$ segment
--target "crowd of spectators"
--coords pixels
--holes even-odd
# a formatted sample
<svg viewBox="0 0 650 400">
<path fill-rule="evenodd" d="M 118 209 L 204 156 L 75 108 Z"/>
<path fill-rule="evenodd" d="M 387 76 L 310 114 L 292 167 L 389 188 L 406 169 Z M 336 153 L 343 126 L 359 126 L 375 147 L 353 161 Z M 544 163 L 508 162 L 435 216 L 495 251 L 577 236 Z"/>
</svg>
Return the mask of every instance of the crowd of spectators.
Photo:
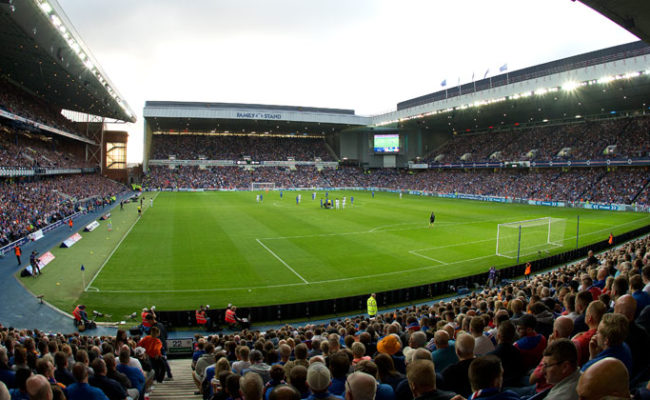
<svg viewBox="0 0 650 400">
<path fill-rule="evenodd" d="M 142 186 L 152 189 L 174 189 L 183 188 L 206 189 L 249 189 L 252 182 L 273 182 L 277 188 L 342 187 L 386 188 L 400 190 L 415 190 L 438 193 L 459 193 L 509 197 L 514 198 L 576 202 L 583 201 L 623 204 L 648 204 L 648 180 L 650 173 L 644 168 L 621 168 L 609 170 L 603 168 L 583 168 L 564 171 L 560 169 L 485 170 L 464 171 L 454 170 L 424 170 L 419 172 L 393 169 L 364 170 L 353 167 L 340 167 L 336 169 L 324 169 L 320 171 L 313 167 L 299 167 L 294 170 L 279 167 L 267 168 L 216 167 L 204 169 L 197 167 L 179 167 L 174 169 L 152 166 Z"/>
<path fill-rule="evenodd" d="M 621 159 L 647 157 L 650 153 L 650 118 L 643 116 L 563 125 L 515 129 L 504 131 L 473 134 L 459 134 L 454 136 L 442 147 L 436 150 L 428 157 L 427 162 L 451 163 L 465 161 L 479 162 L 492 161 L 524 161 L 528 160 L 547 161 L 564 159 L 579 160 Z M 614 152 L 605 154 L 609 146 L 614 146 Z M 570 149 L 569 153 L 563 154 L 562 149 Z"/>
<path fill-rule="evenodd" d="M 37 133 L 31 132 L 0 123 L 0 168 L 12 169 L 21 168 L 27 168 L 29 169 L 40 168 L 50 169 L 55 168 L 85 168 L 92 167 L 93 164 L 83 160 L 63 148 L 55 139 Z"/>
<path fill-rule="evenodd" d="M 60 109 L 56 109 L 42 100 L 20 89 L 3 79 L 0 79 L 0 108 L 5 110 L 13 114 L 18 115 L 33 121 L 37 122 L 65 131 L 75 133 L 79 133 L 77 127 L 74 123 L 63 116 Z"/>
<path fill-rule="evenodd" d="M 334 159 L 327 147 L 323 138 L 305 137 L 278 137 L 254 135 L 187 135 L 162 134 L 153 136 L 152 145 L 152 159 L 169 159 L 171 155 L 180 160 L 196 160 L 200 159 L 215 160 L 240 160 L 247 156 L 256 161 L 285 161 L 291 158 L 297 161 L 314 161 L 317 157 L 324 161 L 329 161 Z"/>
<path fill-rule="evenodd" d="M 0 247 L 10 243 L 50 224 L 66 217 L 78 211 L 85 210 L 96 206 L 98 200 L 103 201 L 126 190 L 125 186 L 97 175 L 69 175 L 65 176 L 57 176 L 30 181 L 18 181 L 7 179 L 0 181 Z"/>
<path fill-rule="evenodd" d="M 376 400 L 452 399 L 631 399 L 650 399 L 650 346 L 650 238 L 644 237 L 597 256 L 590 252 L 585 260 L 519 281 L 498 281 L 465 296 L 376 314 L 334 319 L 324 323 L 289 326 L 264 331 L 248 330 L 204 336 L 196 334 L 192 366 L 196 389 L 205 399 L 359 399 Z M 146 338 L 129 337 L 121 330 L 114 338 L 56 334 L 0 327 L 0 397 L 5 384 L 17 398 L 34 398 L 39 382 L 63 396 L 76 400 L 79 391 L 102 390 L 111 400 L 148 392 L 147 385 L 164 379 L 166 371 L 160 336 L 163 325 L 156 322 Z"/>
</svg>

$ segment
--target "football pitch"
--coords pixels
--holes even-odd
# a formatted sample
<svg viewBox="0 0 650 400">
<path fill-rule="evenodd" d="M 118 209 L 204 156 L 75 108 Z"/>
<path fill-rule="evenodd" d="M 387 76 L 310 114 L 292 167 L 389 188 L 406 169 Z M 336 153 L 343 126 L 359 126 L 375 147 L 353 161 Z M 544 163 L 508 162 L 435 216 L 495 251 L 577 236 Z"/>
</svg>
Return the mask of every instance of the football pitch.
<svg viewBox="0 0 650 400">
<path fill-rule="evenodd" d="M 490 266 L 504 267 L 516 264 L 516 256 L 496 256 L 497 226 L 504 223 L 548 217 L 553 217 L 553 234 L 562 233 L 552 244 L 521 242 L 521 262 L 576 248 L 577 215 L 579 215 L 579 246 L 607 239 L 611 231 L 615 235 L 649 224 L 650 215 L 641 213 L 611 212 L 448 199 L 392 193 L 361 191 L 330 191 L 329 198 L 346 198 L 346 209 L 330 210 L 319 207 L 325 192 L 318 191 L 312 201 L 312 192 L 272 191 L 267 192 L 164 192 L 157 194 L 145 193 L 143 217 L 137 218 L 136 204 L 130 202 L 122 212 L 118 207 L 113 210 L 112 230 L 108 232 L 106 220 L 94 232 L 82 233 L 83 239 L 70 249 L 52 249 L 55 259 L 38 279 L 22 279 L 23 284 L 35 294 L 45 294 L 45 299 L 69 313 L 78 302 L 112 315 L 117 320 L 144 307 L 154 305 L 160 310 L 193 310 L 200 304 L 209 304 L 214 308 L 224 308 L 229 302 L 243 307 L 326 299 L 400 288 L 461 277 L 487 271 Z M 429 226 L 429 216 L 433 210 L 436 216 L 435 225 Z M 263 194 L 263 201 L 256 202 L 256 194 Z M 302 196 L 301 204 L 295 204 L 298 193 Z M 150 196 L 155 196 L 154 205 L 150 205 Z"/>
</svg>

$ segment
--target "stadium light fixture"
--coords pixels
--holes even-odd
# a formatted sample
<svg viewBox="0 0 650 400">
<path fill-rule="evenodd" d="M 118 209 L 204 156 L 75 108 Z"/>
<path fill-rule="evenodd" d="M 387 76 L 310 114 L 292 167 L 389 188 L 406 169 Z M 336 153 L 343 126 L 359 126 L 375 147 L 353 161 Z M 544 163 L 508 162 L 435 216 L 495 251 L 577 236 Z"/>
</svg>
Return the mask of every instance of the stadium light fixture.
<svg viewBox="0 0 650 400">
<path fill-rule="evenodd" d="M 44 1 L 40 3 L 39 6 L 44 13 L 47 14 L 51 13 L 53 9 L 52 8 L 50 4 Z"/>
<path fill-rule="evenodd" d="M 597 82 L 601 84 L 606 84 L 612 82 L 615 78 L 612 76 L 607 76 L 600 78 Z"/>
<path fill-rule="evenodd" d="M 574 81 L 568 81 L 564 83 L 563 82 L 562 89 L 565 91 L 569 92 L 575 90 L 576 88 L 580 86 L 580 85 L 578 82 Z"/>
<path fill-rule="evenodd" d="M 541 88 L 534 91 L 534 94 L 540 96 L 544 95 L 548 93 L 548 90 L 545 88 Z"/>
</svg>

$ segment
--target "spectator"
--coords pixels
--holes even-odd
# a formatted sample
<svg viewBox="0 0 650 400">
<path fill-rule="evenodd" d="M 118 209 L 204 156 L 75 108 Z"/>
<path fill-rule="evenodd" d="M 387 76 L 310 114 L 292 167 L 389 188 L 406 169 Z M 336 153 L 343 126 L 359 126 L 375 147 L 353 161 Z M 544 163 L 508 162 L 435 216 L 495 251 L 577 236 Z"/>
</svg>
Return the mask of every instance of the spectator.
<svg viewBox="0 0 650 400">
<path fill-rule="evenodd" d="M 338 399 L 340 400 L 343 398 L 337 395 L 331 394 L 328 389 L 331 382 L 331 377 L 330 372 L 324 364 L 317 362 L 311 365 L 310 365 L 307 371 L 307 382 L 312 393 L 307 399 L 310 400 L 323 399 L 334 400 Z"/>
<path fill-rule="evenodd" d="M 67 398 L 70 400 L 108 400 L 108 397 L 99 389 L 88 384 L 88 368 L 83 362 L 76 362 L 72 371 L 75 378 L 76 382 L 71 385 L 67 388 Z"/>
<path fill-rule="evenodd" d="M 469 334 L 463 333 L 458 336 L 456 342 L 456 353 L 459 359 L 457 363 L 449 366 L 442 374 L 443 378 L 441 388 L 450 391 L 452 391 L 465 397 L 468 397 L 472 391 L 470 384 L 468 372 L 470 365 L 475 358 L 474 353 L 475 341 L 473 336 Z"/>
<path fill-rule="evenodd" d="M 449 344 L 449 334 L 444 330 L 437 330 L 434 335 L 434 339 L 435 349 L 432 353 L 433 362 L 437 370 L 442 373 L 447 367 L 458 362 L 458 357 L 455 350 L 454 344 Z"/>
<path fill-rule="evenodd" d="M 247 372 L 241 379 L 240 389 L 242 393 L 244 399 L 249 400 L 262 400 L 264 384 L 260 375 L 256 373 L 252 372 Z"/>
<path fill-rule="evenodd" d="M 624 364 L 620 360 L 610 357 L 605 357 L 594 363 L 592 367 L 585 371 L 580 378 L 577 387 L 577 394 L 581 400 L 600 400 L 608 397 L 616 399 L 630 399 L 629 384 L 629 377 L 628 370 Z"/>
<path fill-rule="evenodd" d="M 515 393 L 507 390 L 505 391 L 502 390 L 503 375 L 503 369 L 500 361 L 498 357 L 491 355 L 475 358 L 471 363 L 468 373 L 473 393 L 469 400 L 479 399 L 502 400 L 518 400 L 521 398 Z"/>
<path fill-rule="evenodd" d="M 542 335 L 537 333 L 535 329 L 537 322 L 536 318 L 533 315 L 525 314 L 517 322 L 517 331 L 520 337 L 520 339 L 515 342 L 514 346 L 521 352 L 524 365 L 526 369 L 534 368 L 540 361 L 547 342 L 546 338 Z"/>
<path fill-rule="evenodd" d="M 518 349 L 513 346 L 516 334 L 516 329 L 514 325 L 509 319 L 499 324 L 497 332 L 497 345 L 494 351 L 491 352 L 487 355 L 494 355 L 500 358 L 504 370 L 503 379 L 503 386 L 508 387 L 519 386 L 522 378 L 527 371 L 524 367 L 522 355 Z"/>
<path fill-rule="evenodd" d="M 578 400 L 576 389 L 581 374 L 578 368 L 577 359 L 577 351 L 575 346 L 569 339 L 561 338 L 551 342 L 544 352 L 544 356 L 542 361 L 546 381 L 552 386 L 545 397 L 549 399 L 566 400 Z"/>
<path fill-rule="evenodd" d="M 348 388 L 345 393 L 345 400 L 375 400 L 375 395 L 377 383 L 375 379 L 370 375 L 363 372 L 354 372 L 348 376 L 346 381 Z"/>
<path fill-rule="evenodd" d="M 628 372 L 633 370 L 632 356 L 629 347 L 624 342 L 629 330 L 629 323 L 626 317 L 621 314 L 613 314 L 609 313 L 604 315 L 599 325 L 596 333 L 589 343 L 590 359 L 581 369 L 584 373 L 592 365 L 602 359 L 609 357 L 613 357 L 623 362 Z"/>
</svg>

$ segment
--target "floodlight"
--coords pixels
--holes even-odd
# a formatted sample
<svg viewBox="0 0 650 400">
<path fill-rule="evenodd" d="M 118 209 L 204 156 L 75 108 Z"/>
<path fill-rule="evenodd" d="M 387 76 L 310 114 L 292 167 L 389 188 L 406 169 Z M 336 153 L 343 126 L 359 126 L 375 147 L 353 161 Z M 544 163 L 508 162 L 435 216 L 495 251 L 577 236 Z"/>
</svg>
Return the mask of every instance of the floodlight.
<svg viewBox="0 0 650 400">
<path fill-rule="evenodd" d="M 603 84 L 605 84 L 613 81 L 614 79 L 614 77 L 610 76 L 606 76 L 599 79 L 598 78 L 598 83 Z"/>
<path fill-rule="evenodd" d="M 44 13 L 48 14 L 52 12 L 52 8 L 50 4 L 46 2 L 42 2 L 41 4 L 40 2 L 40 7 Z"/>
<path fill-rule="evenodd" d="M 545 95 L 548 91 L 548 90 L 544 88 L 541 88 L 534 91 L 534 94 L 539 95 Z"/>
<path fill-rule="evenodd" d="M 572 91 L 576 89 L 579 85 L 579 83 L 575 81 L 567 81 L 562 85 L 562 89 L 566 91 Z"/>
</svg>

